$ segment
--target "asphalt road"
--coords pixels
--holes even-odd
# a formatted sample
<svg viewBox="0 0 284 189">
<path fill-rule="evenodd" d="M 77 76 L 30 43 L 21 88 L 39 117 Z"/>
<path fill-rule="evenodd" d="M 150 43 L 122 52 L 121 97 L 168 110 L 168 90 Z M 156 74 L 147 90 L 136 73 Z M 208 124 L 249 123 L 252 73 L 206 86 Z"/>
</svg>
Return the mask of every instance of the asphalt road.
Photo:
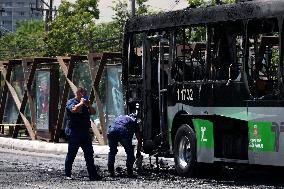
<svg viewBox="0 0 284 189">
<path fill-rule="evenodd" d="M 135 178 L 127 178 L 125 172 L 125 156 L 117 157 L 116 163 L 117 171 L 117 177 L 113 178 L 109 177 L 106 170 L 107 155 L 95 156 L 95 163 L 100 167 L 100 173 L 104 178 L 100 181 L 88 181 L 87 173 L 83 156 L 80 153 L 76 158 L 73 167 L 73 174 L 74 180 L 65 180 L 63 175 L 65 155 L 54 155 L 50 154 L 36 153 L 0 148 L 0 188 L 69 188 L 67 189 L 76 188 L 151 188 L 155 189 L 162 188 L 198 188 L 202 189 L 213 188 L 224 188 L 228 189 L 249 188 L 281 188 L 284 184 L 284 175 L 282 171 L 276 170 L 270 170 L 254 171 L 256 170 L 240 171 L 229 168 L 223 168 L 219 174 L 213 173 L 202 175 L 192 178 L 185 178 L 177 176 L 173 168 L 173 162 L 169 159 L 164 160 L 159 171 L 154 167 L 150 165 L 149 158 L 144 158 L 144 170 Z"/>
</svg>

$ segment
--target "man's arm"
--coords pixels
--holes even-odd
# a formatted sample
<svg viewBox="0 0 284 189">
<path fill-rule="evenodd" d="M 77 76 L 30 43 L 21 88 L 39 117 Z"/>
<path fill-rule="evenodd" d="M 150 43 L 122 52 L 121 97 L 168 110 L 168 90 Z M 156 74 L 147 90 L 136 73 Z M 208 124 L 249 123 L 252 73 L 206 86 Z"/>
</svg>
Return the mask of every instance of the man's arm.
<svg viewBox="0 0 284 189">
<path fill-rule="evenodd" d="M 81 108 L 84 103 L 83 99 L 82 99 L 79 101 L 81 102 L 73 106 L 72 107 L 70 110 L 72 113 L 78 113 L 79 112 Z"/>
</svg>

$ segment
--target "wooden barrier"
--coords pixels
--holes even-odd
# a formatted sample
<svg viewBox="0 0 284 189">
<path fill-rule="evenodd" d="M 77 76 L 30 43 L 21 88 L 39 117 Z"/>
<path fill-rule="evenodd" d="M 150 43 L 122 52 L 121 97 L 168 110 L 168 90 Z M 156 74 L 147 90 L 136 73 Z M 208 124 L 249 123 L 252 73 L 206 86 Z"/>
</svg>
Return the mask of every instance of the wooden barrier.
<svg viewBox="0 0 284 189">
<path fill-rule="evenodd" d="M 91 122 L 92 129 L 100 145 L 101 144 L 107 144 L 105 116 L 103 109 L 103 105 L 99 95 L 99 84 L 107 61 L 115 59 L 121 59 L 121 53 L 91 53 L 87 56 L 76 56 L 51 58 L 47 57 L 27 58 L 5 61 L 0 61 L 0 68 L 1 74 L 5 82 L 2 92 L 0 102 L 0 123 L 1 133 L 4 134 L 4 125 L 14 127 L 13 133 L 13 137 L 17 139 L 19 130 L 23 125 L 27 129 L 28 133 L 32 140 L 41 139 L 48 137 L 48 141 L 52 141 L 59 142 L 60 135 L 62 131 L 63 122 L 65 111 L 66 102 L 67 102 L 70 89 L 75 95 L 77 88 L 73 81 L 73 77 L 75 66 L 83 62 L 88 62 L 88 67 L 90 70 L 92 84 L 90 95 L 90 99 L 91 103 L 96 102 L 97 107 L 97 111 L 101 125 L 101 134 L 94 122 Z M 40 70 L 42 65 L 49 66 L 51 81 L 50 89 L 51 93 L 50 92 L 49 112 L 53 112 L 49 116 L 49 135 L 43 136 L 37 131 L 35 101 L 32 91 L 32 86 L 34 82 L 37 70 Z M 14 65 L 22 66 L 24 78 L 24 89 L 22 98 L 21 100 L 11 82 L 11 73 L 12 75 Z M 18 112 L 18 117 L 16 123 L 3 123 L 4 114 L 8 95 L 9 93 L 12 97 L 13 101 L 16 105 Z M 65 81 L 63 89 L 59 89 L 59 69 L 62 71 Z M 29 120 L 25 114 L 25 110 L 27 105 L 29 106 L 30 114 Z M 62 90 L 61 101 L 59 101 L 59 95 L 58 90 Z"/>
</svg>

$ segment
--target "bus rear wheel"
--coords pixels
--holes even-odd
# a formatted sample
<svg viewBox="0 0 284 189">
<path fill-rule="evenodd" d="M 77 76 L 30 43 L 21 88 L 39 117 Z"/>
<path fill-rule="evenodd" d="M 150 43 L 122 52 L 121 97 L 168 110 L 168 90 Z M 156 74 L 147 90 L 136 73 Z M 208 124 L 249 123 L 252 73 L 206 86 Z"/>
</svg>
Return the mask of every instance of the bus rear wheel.
<svg viewBox="0 0 284 189">
<path fill-rule="evenodd" d="M 174 155 L 175 167 L 178 174 L 182 176 L 188 176 L 186 177 L 192 176 L 194 172 L 194 168 L 196 167 L 196 136 L 194 130 L 188 125 L 183 123 L 177 131 L 174 142 Z"/>
</svg>

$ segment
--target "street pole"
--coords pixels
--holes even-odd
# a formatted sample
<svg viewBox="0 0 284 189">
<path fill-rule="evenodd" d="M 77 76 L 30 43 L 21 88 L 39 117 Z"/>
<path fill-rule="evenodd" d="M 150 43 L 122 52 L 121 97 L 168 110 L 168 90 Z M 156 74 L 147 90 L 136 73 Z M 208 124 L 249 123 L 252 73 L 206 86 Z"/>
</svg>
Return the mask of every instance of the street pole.
<svg viewBox="0 0 284 189">
<path fill-rule="evenodd" d="M 53 0 L 50 0 L 49 9 L 50 10 L 49 13 L 50 17 L 49 15 L 49 21 L 50 23 L 53 19 L 52 13 L 53 11 Z"/>
<path fill-rule="evenodd" d="M 53 17 L 52 19 L 53 5 L 53 0 L 50 0 L 49 3 L 49 5 L 46 11 L 46 26 L 45 30 L 48 31 L 50 31 L 50 28 L 48 24 L 52 21 Z"/>
<path fill-rule="evenodd" d="M 39 11 L 43 11 L 41 12 L 45 11 L 45 31 L 49 31 L 50 29 L 48 25 L 48 23 L 50 23 L 53 19 L 53 0 L 49 0 L 49 4 L 44 1 L 46 0 L 36 0 L 36 6 L 35 8 L 31 6 L 31 10 L 34 11 L 32 10 Z M 40 8 L 39 5 L 38 1 L 40 1 L 47 7 L 45 8 L 41 6 Z"/>
<path fill-rule="evenodd" d="M 14 10 L 12 6 L 12 14 L 11 12 L 12 20 L 12 32 L 14 32 L 14 12 L 13 14 Z"/>
<path fill-rule="evenodd" d="M 134 17 L 135 15 L 135 0 L 130 0 L 131 6 L 131 17 Z"/>
</svg>

